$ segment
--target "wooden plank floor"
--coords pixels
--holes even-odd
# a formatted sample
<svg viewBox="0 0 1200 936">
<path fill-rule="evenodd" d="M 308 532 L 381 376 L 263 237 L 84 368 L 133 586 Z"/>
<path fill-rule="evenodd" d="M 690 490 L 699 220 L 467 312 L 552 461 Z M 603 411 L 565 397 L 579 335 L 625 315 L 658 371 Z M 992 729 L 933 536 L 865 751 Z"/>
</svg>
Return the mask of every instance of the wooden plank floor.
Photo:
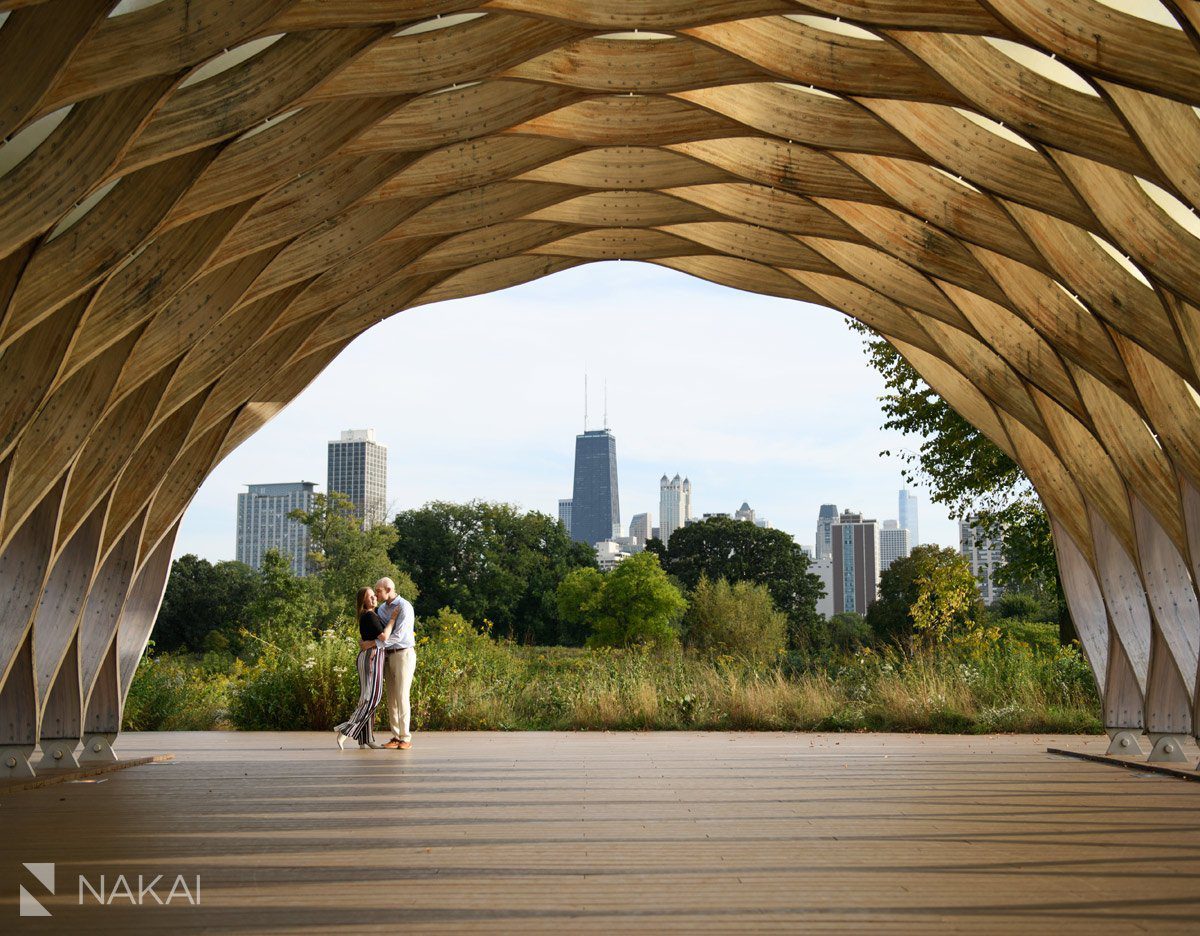
<svg viewBox="0 0 1200 936">
<path fill-rule="evenodd" d="M 103 780 L 11 794 L 0 800 L 0 932 L 190 931 L 271 932 L 793 931 L 818 932 L 1196 932 L 1200 922 L 1200 785 L 1045 754 L 1047 745 L 1103 751 L 1103 740 L 1046 736 L 955 737 L 915 735 L 420 733 L 411 752 L 336 750 L 329 734 L 126 734 L 118 746 L 124 756 L 174 751 L 175 763 L 132 768 Z M 108 907 L 78 906 L 78 875 L 90 878 L 201 876 L 201 904 L 130 907 L 127 899 Z M 58 893 L 44 900 L 52 919 L 20 920 L 17 913 L 18 882 L 41 893 L 21 862 L 55 861 Z"/>
</svg>

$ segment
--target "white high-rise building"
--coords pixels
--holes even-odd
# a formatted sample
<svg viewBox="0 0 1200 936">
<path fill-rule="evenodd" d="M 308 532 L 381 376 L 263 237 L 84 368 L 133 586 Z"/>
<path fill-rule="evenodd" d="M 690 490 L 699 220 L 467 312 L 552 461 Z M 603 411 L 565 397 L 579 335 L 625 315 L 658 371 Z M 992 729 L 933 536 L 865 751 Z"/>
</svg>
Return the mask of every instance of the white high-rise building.
<svg viewBox="0 0 1200 936">
<path fill-rule="evenodd" d="M 308 511 L 312 509 L 315 483 L 302 481 L 290 483 L 258 484 L 248 485 L 248 492 L 238 494 L 237 509 L 236 560 L 259 570 L 267 552 L 274 549 L 289 560 L 293 574 L 303 576 L 307 573 L 310 543 L 309 528 L 289 516 L 290 512 L 298 509 Z"/>
<path fill-rule="evenodd" d="M 827 555 L 809 562 L 809 572 L 820 577 L 826 595 L 816 602 L 816 612 L 827 620 L 834 614 L 833 560 L 832 555 Z"/>
<path fill-rule="evenodd" d="M 558 499 L 558 516 L 563 525 L 569 537 L 571 533 L 572 511 L 573 499 Z"/>
<path fill-rule="evenodd" d="M 918 529 L 918 511 L 917 498 L 915 494 L 911 494 L 905 489 L 901 489 L 898 494 L 899 528 L 909 530 L 909 549 L 914 548 L 920 544 Z"/>
<path fill-rule="evenodd" d="M 995 583 L 994 578 L 995 572 L 1004 564 L 1002 540 L 989 537 L 982 527 L 978 524 L 976 515 L 969 515 L 959 521 L 960 539 L 960 554 L 968 559 L 972 572 L 978 581 L 980 594 L 984 604 L 989 606 L 1005 592 L 1004 587 Z"/>
<path fill-rule="evenodd" d="M 896 520 L 885 520 L 879 534 L 880 540 L 880 572 L 886 571 L 895 560 L 909 556 L 911 552 L 909 541 L 910 531 L 901 527 Z"/>
<path fill-rule="evenodd" d="M 374 429 L 341 431 L 339 439 L 328 443 L 327 491 L 331 494 L 337 492 L 349 497 L 366 528 L 386 522 L 387 492 L 387 447 L 375 441 Z"/>
<path fill-rule="evenodd" d="M 685 526 L 692 517 L 692 489 L 689 479 L 681 479 L 677 473 L 671 480 L 664 474 L 660 480 L 660 537 L 664 545 L 668 545 L 670 537 L 675 531 Z"/>
<path fill-rule="evenodd" d="M 820 508 L 816 533 L 815 548 L 815 557 L 819 559 L 832 554 L 832 524 L 837 520 L 838 510 L 835 504 L 823 504 Z"/>
</svg>

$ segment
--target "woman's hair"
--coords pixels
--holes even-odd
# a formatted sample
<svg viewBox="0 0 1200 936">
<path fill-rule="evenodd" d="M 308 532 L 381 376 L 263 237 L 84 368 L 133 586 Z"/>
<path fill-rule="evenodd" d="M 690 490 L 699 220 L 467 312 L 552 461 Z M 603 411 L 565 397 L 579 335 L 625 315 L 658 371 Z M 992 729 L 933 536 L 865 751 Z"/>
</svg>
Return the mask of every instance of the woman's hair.
<svg viewBox="0 0 1200 936">
<path fill-rule="evenodd" d="M 356 604 L 356 614 L 360 615 L 367 610 L 366 605 L 367 596 L 374 593 L 371 587 L 363 587 L 358 590 Z"/>
</svg>

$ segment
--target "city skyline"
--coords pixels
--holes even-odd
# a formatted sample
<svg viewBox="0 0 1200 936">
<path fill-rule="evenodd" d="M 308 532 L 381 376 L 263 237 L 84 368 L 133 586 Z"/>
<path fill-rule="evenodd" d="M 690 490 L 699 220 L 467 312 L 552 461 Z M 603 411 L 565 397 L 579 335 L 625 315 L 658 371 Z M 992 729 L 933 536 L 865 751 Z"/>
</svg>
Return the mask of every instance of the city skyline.
<svg viewBox="0 0 1200 936">
<path fill-rule="evenodd" d="M 658 482 L 664 472 L 687 474 L 696 492 L 693 513 L 732 512 L 744 501 L 807 546 L 821 503 L 849 504 L 872 516 L 893 517 L 904 465 L 899 456 L 879 457 L 880 450 L 914 450 L 921 440 L 880 430 L 883 381 L 866 364 L 859 336 L 846 329 L 842 315 L 807 303 L 741 293 L 646 264 L 610 263 L 585 266 L 518 288 L 405 312 L 380 324 L 352 344 L 292 405 L 225 460 L 204 483 L 184 521 L 174 554 L 193 552 L 214 560 L 234 558 L 234 496 L 248 484 L 326 476 L 326 442 L 347 426 L 371 426 L 388 449 L 388 515 L 435 500 L 500 500 L 556 516 L 558 500 L 569 494 L 573 455 L 571 440 L 579 431 L 578 377 L 589 361 L 605 360 L 610 424 L 620 437 L 621 516 L 657 512 Z M 921 540 L 958 548 L 958 525 L 917 486 L 922 501 Z M 653 379 L 656 343 L 670 340 L 679 347 L 678 367 L 668 376 Z M 400 354 L 394 370 L 378 366 L 378 358 Z M 600 405 L 600 389 L 593 388 L 593 409 Z"/>
</svg>

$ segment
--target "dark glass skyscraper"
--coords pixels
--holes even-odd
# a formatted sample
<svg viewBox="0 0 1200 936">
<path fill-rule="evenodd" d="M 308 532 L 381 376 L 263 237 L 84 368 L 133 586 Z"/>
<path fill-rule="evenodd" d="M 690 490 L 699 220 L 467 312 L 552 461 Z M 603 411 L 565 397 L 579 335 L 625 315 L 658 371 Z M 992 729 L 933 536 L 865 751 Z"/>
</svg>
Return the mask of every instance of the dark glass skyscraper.
<svg viewBox="0 0 1200 936">
<path fill-rule="evenodd" d="M 574 480 L 571 514 L 571 536 L 576 541 L 594 544 L 620 535 L 620 520 L 615 436 L 606 428 L 601 430 L 586 431 L 576 437 Z"/>
</svg>

